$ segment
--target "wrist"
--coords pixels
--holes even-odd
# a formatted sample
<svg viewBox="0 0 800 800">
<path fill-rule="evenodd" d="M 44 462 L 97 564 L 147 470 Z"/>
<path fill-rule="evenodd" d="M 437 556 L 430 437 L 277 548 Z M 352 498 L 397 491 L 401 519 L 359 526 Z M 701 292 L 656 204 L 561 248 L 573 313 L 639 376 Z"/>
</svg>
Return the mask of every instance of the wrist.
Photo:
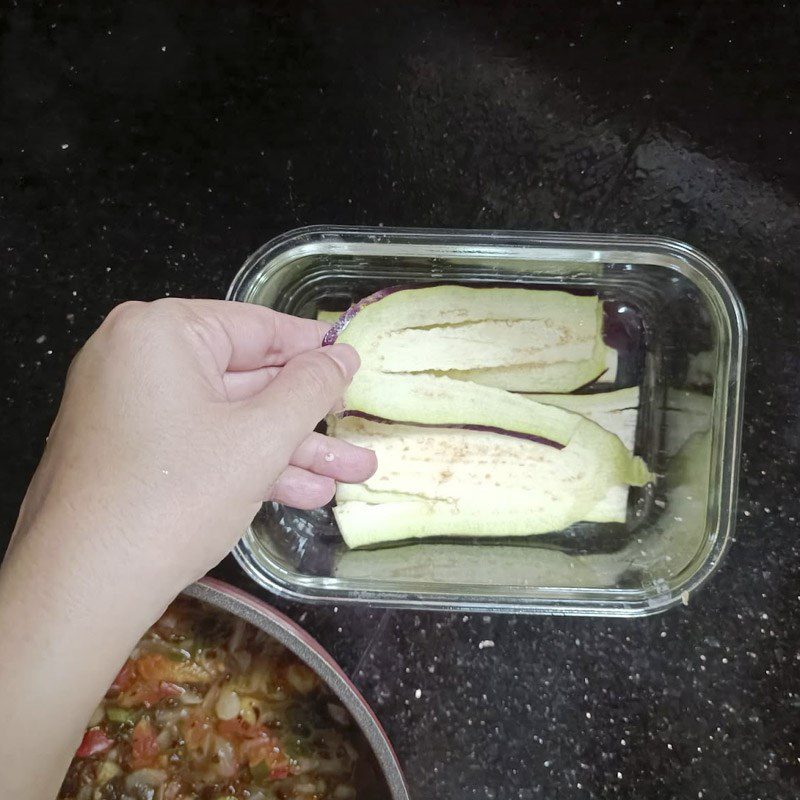
<svg viewBox="0 0 800 800">
<path fill-rule="evenodd" d="M 111 631 L 135 631 L 141 634 L 161 613 L 185 584 L 177 566 L 166 559 L 154 558 L 147 548 L 138 546 L 137 541 L 151 542 L 156 538 L 129 526 L 123 531 L 118 522 L 89 514 L 80 515 L 47 505 L 32 519 L 18 526 L 14 533 L 4 566 L 13 576 L 15 591 L 37 606 L 60 618 L 68 614 L 94 629 L 105 628 Z"/>
<path fill-rule="evenodd" d="M 72 515 L 47 503 L 33 518 L 20 523 L 14 531 L 11 545 L 0 568 L 1 607 L 12 606 L 25 617 L 33 614 L 41 625 L 47 627 L 51 636 L 58 636 L 61 631 L 69 632 L 79 641 L 90 636 L 101 636 L 107 648 L 117 646 L 130 650 L 144 631 L 156 620 L 182 587 L 172 565 L 152 561 L 144 550 L 136 547 L 134 532 L 124 535 L 112 527 L 113 523 L 93 515 Z"/>
<path fill-rule="evenodd" d="M 54 797 L 90 716 L 141 635 L 162 610 L 162 600 L 154 601 L 145 583 L 134 593 L 126 582 L 115 588 L 110 575 L 104 578 L 96 563 L 88 570 L 80 570 L 79 560 L 86 556 L 68 546 L 59 549 L 59 531 L 51 529 L 48 538 L 34 528 L 20 529 L 0 570 L 0 639 L 3 643 L 3 657 L 0 661 L 0 717 L 15 736 L 0 749 L 0 773 L 20 797 Z M 41 544 L 46 538 L 56 546 L 46 549 Z M 36 786 L 28 784 L 34 774 Z"/>
</svg>

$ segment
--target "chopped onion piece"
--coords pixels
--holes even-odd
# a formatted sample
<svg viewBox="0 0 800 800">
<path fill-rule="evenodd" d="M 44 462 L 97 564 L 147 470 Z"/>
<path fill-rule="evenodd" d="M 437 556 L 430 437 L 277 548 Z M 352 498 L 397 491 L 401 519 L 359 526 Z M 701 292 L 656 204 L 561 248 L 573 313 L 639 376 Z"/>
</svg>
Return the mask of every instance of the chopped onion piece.
<svg viewBox="0 0 800 800">
<path fill-rule="evenodd" d="M 249 669 L 252 661 L 252 656 L 249 650 L 240 649 L 232 653 L 233 658 L 234 658 L 242 671 L 246 673 Z"/>
<path fill-rule="evenodd" d="M 126 786 L 131 789 L 142 787 L 147 787 L 156 788 L 166 781 L 168 775 L 163 770 L 151 768 L 144 768 L 134 772 L 127 776 L 126 781 Z"/>
<path fill-rule="evenodd" d="M 344 740 L 343 744 L 346 751 L 351 761 L 354 762 L 358 759 L 358 752 L 348 740 Z"/>
<path fill-rule="evenodd" d="M 222 720 L 231 720 L 240 713 L 241 705 L 238 694 L 234 691 L 228 688 L 223 688 L 215 705 L 215 711 L 218 717 Z"/>
<path fill-rule="evenodd" d="M 106 760 L 99 767 L 95 777 L 96 783 L 101 786 L 103 785 L 122 772 L 121 768 L 114 761 Z"/>
<path fill-rule="evenodd" d="M 314 690 L 316 686 L 316 676 L 306 665 L 292 663 L 286 673 L 287 680 L 296 691 L 302 694 L 307 694 Z"/>
<path fill-rule="evenodd" d="M 327 706 L 328 713 L 335 723 L 341 726 L 346 726 L 349 722 L 349 716 L 346 710 L 340 705 L 333 703 L 328 703 Z"/>
<path fill-rule="evenodd" d="M 218 774 L 224 777 L 233 777 L 236 773 L 238 767 L 232 742 L 221 736 L 215 737 L 216 743 L 216 748 L 215 755 L 218 760 L 216 767 Z"/>
<path fill-rule="evenodd" d="M 293 770 L 294 775 L 301 775 L 312 771 L 316 769 L 318 765 L 318 759 L 305 756 L 299 756 L 293 760 L 296 762 Z"/>
<path fill-rule="evenodd" d="M 174 726 L 170 725 L 162 729 L 156 737 L 156 741 L 160 750 L 163 751 L 170 747 L 177 737 Z"/>
</svg>

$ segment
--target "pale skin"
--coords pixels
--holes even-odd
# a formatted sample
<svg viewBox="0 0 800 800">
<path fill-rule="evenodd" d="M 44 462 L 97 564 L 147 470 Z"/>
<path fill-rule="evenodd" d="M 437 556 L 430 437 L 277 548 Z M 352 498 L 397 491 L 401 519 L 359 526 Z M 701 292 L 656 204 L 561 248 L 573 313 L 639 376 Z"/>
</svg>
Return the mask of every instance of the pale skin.
<svg viewBox="0 0 800 800">
<path fill-rule="evenodd" d="M 374 453 L 312 432 L 319 421 L 336 406 L 360 363 L 356 352 L 346 344 L 320 347 L 327 325 L 236 302 L 168 299 L 149 303 L 127 303 L 115 309 L 77 355 L 69 371 L 62 402 L 43 455 L 24 500 L 8 552 L 0 570 L 0 796 L 24 800 L 54 799 L 87 721 L 136 641 L 183 588 L 203 575 L 230 551 L 266 498 L 302 508 L 316 508 L 332 499 L 336 481 L 361 482 L 377 468 Z"/>
</svg>

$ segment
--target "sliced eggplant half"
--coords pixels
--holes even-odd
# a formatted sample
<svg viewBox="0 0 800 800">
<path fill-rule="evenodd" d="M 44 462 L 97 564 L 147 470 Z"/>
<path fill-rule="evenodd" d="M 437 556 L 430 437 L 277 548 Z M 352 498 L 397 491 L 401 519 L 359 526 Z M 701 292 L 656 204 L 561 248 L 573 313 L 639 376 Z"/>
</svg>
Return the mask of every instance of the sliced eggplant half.
<svg viewBox="0 0 800 800">
<path fill-rule="evenodd" d="M 336 518 L 346 543 L 354 547 L 407 538 L 442 535 L 497 536 L 529 535 L 559 530 L 592 515 L 613 487 L 645 484 L 651 477 L 641 460 L 632 456 L 617 437 L 582 417 L 570 444 L 561 451 L 533 441 L 487 432 L 398 425 L 349 416 L 333 423 L 333 435 L 377 451 L 379 469 L 361 488 L 341 485 L 337 494 Z"/>
<path fill-rule="evenodd" d="M 387 373 L 429 373 L 514 391 L 571 391 L 591 382 L 607 371 L 616 353 L 602 341 L 603 306 L 597 296 L 580 296 L 561 291 L 514 288 L 473 288 L 458 286 L 434 286 L 419 288 L 382 290 L 350 308 L 334 324 L 325 342 L 341 341 L 355 346 L 367 367 Z"/>
</svg>

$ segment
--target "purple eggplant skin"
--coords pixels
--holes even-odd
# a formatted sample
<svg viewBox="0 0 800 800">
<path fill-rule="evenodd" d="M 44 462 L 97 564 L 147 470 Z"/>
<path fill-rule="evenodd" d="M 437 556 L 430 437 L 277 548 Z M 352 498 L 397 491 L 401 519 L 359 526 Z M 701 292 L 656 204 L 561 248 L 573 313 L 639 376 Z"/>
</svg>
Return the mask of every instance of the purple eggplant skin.
<svg viewBox="0 0 800 800">
<path fill-rule="evenodd" d="M 412 288 L 408 286 L 394 286 L 381 289 L 366 297 L 349 307 L 339 318 L 326 333 L 322 341 L 322 346 L 328 346 L 335 343 L 339 334 L 356 315 L 365 307 L 384 298 L 389 295 L 405 289 Z"/>
<path fill-rule="evenodd" d="M 358 411 L 344 411 L 339 416 L 343 417 L 352 416 L 379 423 L 405 425 L 410 427 L 433 428 L 440 428 L 458 430 L 466 430 L 492 433 L 517 438 L 555 448 L 557 450 L 565 449 L 563 444 L 541 437 L 495 427 L 470 424 L 431 424 L 416 422 L 408 422 L 388 419 Z"/>
</svg>

